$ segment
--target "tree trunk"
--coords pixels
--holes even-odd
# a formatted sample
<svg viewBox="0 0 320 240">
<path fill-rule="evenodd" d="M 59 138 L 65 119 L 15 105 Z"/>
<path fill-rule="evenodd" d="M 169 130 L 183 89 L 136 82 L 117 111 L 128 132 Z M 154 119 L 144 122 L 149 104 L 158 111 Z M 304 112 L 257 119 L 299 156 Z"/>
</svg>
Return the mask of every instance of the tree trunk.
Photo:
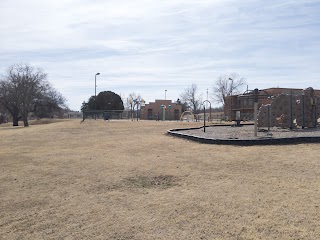
<svg viewBox="0 0 320 240">
<path fill-rule="evenodd" d="M 17 108 L 15 107 L 11 110 L 13 111 L 8 111 L 11 113 L 13 121 L 13 126 L 19 126 L 19 113 Z"/>
<path fill-rule="evenodd" d="M 28 127 L 29 126 L 27 116 L 23 116 L 24 127 Z"/>
<path fill-rule="evenodd" d="M 19 126 L 18 123 L 19 119 L 18 115 L 14 115 L 16 114 L 12 115 L 13 121 L 13 126 Z"/>
</svg>

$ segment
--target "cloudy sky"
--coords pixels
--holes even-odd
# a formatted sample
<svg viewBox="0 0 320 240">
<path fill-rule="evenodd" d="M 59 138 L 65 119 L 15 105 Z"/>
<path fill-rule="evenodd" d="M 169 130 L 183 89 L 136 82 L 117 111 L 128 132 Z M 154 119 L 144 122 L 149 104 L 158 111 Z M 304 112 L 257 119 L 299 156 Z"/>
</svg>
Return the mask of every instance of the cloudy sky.
<svg viewBox="0 0 320 240">
<path fill-rule="evenodd" d="M 97 92 L 110 89 L 125 98 L 132 92 L 139 93 L 147 102 L 163 98 L 167 89 L 167 99 L 176 100 L 184 89 L 196 83 L 205 100 L 208 88 L 210 96 L 215 80 L 221 75 L 236 72 L 246 79 L 249 89 L 257 88 L 282 87 L 305 88 L 310 86 L 320 89 L 320 0 L 196 0 L 54 0 L 0 0 L 0 74 L 3 75 L 9 66 L 16 63 L 28 63 L 43 70 L 48 73 L 48 80 L 67 98 L 69 107 L 74 110 L 79 110 L 82 102 L 94 94 L 94 75 L 98 72 L 102 73 L 97 78 Z"/>
</svg>

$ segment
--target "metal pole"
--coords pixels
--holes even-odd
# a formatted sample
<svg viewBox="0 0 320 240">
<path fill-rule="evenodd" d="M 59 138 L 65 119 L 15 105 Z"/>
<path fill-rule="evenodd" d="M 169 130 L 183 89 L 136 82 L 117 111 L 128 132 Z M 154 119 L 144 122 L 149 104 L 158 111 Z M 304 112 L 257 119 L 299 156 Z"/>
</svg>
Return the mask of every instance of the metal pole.
<svg viewBox="0 0 320 240">
<path fill-rule="evenodd" d="M 96 74 L 95 76 L 95 121 L 96 119 Z"/>
<path fill-rule="evenodd" d="M 204 107 L 204 127 L 203 128 L 205 133 L 206 131 L 206 123 L 205 118 L 206 120 L 205 108 L 205 104 Z"/>
<path fill-rule="evenodd" d="M 257 117 L 258 107 L 258 103 L 255 102 L 254 105 L 254 136 L 257 137 Z"/>
<path fill-rule="evenodd" d="M 268 104 L 268 133 L 270 130 L 270 104 Z"/>
<path fill-rule="evenodd" d="M 257 121 L 258 105 L 258 89 L 254 89 L 254 136 L 257 137 Z"/>
<path fill-rule="evenodd" d="M 316 129 L 318 120 L 317 117 L 317 97 L 314 97 L 314 126 Z"/>
<path fill-rule="evenodd" d="M 211 121 L 211 102 L 209 102 L 210 104 L 209 117 L 209 121 Z"/>
<path fill-rule="evenodd" d="M 96 109 L 97 111 L 96 102 L 96 86 L 97 88 L 96 81 L 96 76 L 101 74 L 99 72 L 95 74 L 95 110 L 94 108 L 95 112 L 95 115 L 94 113 L 95 117 L 95 121 L 96 119 Z"/>
<path fill-rule="evenodd" d="M 136 106 L 137 104 L 137 113 L 136 114 L 137 116 L 136 117 L 138 122 L 138 112 L 139 106 L 139 102 L 137 102 Z"/>
<path fill-rule="evenodd" d="M 302 99 L 302 129 L 306 128 L 305 127 L 305 96 L 303 92 Z"/>
<path fill-rule="evenodd" d="M 232 121 L 232 97 L 233 83 L 233 79 L 231 78 L 228 79 L 232 81 L 231 83 L 230 90 L 231 95 L 230 93 L 230 121 Z"/>
<path fill-rule="evenodd" d="M 208 102 L 208 88 L 207 91 L 207 99 L 206 99 Z M 206 102 L 206 104 L 207 104 L 207 103 Z"/>
<path fill-rule="evenodd" d="M 292 104 L 293 100 L 293 94 L 291 90 L 290 97 L 290 128 L 292 131 L 293 127 L 293 102 Z"/>
</svg>

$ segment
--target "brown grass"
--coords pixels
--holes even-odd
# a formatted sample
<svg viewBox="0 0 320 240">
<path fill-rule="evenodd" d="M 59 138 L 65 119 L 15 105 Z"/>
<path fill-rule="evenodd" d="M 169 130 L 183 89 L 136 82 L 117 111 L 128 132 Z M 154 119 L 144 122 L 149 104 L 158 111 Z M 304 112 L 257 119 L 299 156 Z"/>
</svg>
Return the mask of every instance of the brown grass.
<svg viewBox="0 0 320 240">
<path fill-rule="evenodd" d="M 320 239 L 320 175 L 319 144 L 306 144 L 282 146 L 263 146 L 245 147 L 206 145 L 171 137 L 165 134 L 167 129 L 199 125 L 199 123 L 132 121 L 86 121 L 80 124 L 80 120 L 41 125 L 33 125 L 27 128 L 0 127 L 0 239 Z"/>
</svg>

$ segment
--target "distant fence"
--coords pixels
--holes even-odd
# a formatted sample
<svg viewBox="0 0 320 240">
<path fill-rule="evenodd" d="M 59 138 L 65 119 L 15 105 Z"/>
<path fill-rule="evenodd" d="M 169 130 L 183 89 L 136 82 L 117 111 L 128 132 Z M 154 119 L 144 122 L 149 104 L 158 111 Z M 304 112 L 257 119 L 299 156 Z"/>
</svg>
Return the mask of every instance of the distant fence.
<svg viewBox="0 0 320 240">
<path fill-rule="evenodd" d="M 106 120 L 117 119 L 129 119 L 133 116 L 136 117 L 136 113 L 133 113 L 133 111 L 131 115 L 131 111 L 125 110 L 86 110 L 82 112 L 83 120 L 88 119 L 102 119 Z"/>
</svg>

